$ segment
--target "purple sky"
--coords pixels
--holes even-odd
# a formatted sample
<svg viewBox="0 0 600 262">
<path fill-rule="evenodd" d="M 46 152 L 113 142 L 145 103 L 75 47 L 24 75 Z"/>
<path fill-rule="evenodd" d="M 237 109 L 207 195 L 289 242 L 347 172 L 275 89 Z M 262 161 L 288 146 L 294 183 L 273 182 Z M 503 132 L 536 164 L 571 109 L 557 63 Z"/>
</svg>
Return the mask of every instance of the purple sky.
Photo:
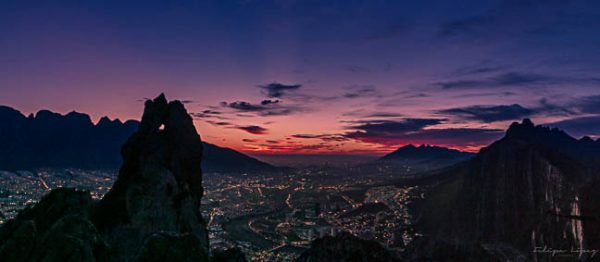
<svg viewBox="0 0 600 262">
<path fill-rule="evenodd" d="M 558 126 L 577 136 L 600 136 L 600 4 L 596 1 L 529 0 L 514 1 L 392 1 L 240 0 L 235 1 L 63 1 L 59 4 L 48 1 L 1 1 L 0 11 L 0 104 L 12 106 L 26 114 L 48 109 L 63 113 L 74 110 L 91 114 L 95 120 L 104 115 L 120 119 L 140 118 L 144 99 L 165 92 L 168 98 L 186 100 L 188 109 L 196 116 L 196 125 L 204 140 L 250 153 L 338 153 L 379 154 L 409 143 L 429 143 L 474 151 L 500 137 L 509 123 L 527 117 L 537 123 Z"/>
</svg>

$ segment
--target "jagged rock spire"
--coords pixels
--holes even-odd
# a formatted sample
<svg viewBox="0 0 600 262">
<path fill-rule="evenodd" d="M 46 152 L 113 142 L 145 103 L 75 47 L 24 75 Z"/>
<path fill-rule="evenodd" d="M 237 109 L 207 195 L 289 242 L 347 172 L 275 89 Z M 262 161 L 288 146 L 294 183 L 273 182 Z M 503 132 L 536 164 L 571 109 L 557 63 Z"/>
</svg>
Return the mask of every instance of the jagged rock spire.
<svg viewBox="0 0 600 262">
<path fill-rule="evenodd" d="M 162 94 L 153 100 L 146 101 L 144 112 L 138 131 L 126 142 L 122 149 L 123 162 L 117 181 L 101 202 L 94 218 L 101 232 L 107 235 L 116 254 L 123 254 L 123 259 L 132 260 L 130 249 L 140 250 L 145 241 L 152 241 L 157 233 L 168 232 L 170 239 L 177 239 L 178 235 L 184 236 L 183 241 L 189 241 L 190 236 L 201 245 L 204 251 L 208 251 L 206 228 L 200 212 L 200 201 L 203 193 L 201 172 L 202 144 L 189 115 L 180 101 L 167 102 L 166 97 Z M 202 256 L 206 256 L 209 252 L 205 252 Z"/>
</svg>

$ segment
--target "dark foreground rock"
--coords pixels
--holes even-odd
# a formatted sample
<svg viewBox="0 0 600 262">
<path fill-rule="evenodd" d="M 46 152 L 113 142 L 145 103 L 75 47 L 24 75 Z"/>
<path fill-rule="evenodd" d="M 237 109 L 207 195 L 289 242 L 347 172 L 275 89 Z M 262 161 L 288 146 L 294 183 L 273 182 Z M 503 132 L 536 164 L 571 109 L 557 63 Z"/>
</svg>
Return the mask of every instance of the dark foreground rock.
<svg viewBox="0 0 600 262">
<path fill-rule="evenodd" d="M 334 237 L 327 236 L 313 241 L 310 248 L 301 255 L 297 260 L 299 262 L 315 262 L 319 261 L 340 262 L 383 262 L 394 261 L 390 253 L 377 242 L 360 239 L 348 233 L 342 233 Z"/>
<path fill-rule="evenodd" d="M 205 224 L 200 215 L 200 201 L 203 193 L 201 168 L 202 143 L 184 106 L 178 101 L 168 102 L 163 95 L 146 102 L 143 118 L 137 132 L 131 136 L 122 149 L 123 163 L 118 178 L 110 192 L 98 204 L 91 200 L 89 193 L 68 189 L 57 189 L 48 194 L 36 205 L 23 211 L 0 229 L 0 261 L 208 261 L 208 240 Z"/>
<path fill-rule="evenodd" d="M 14 219 L 7 222 L 0 230 L 0 261 L 104 261 L 108 258 L 107 247 L 95 227 L 89 219 L 89 213 L 92 203 L 89 193 L 70 189 L 56 189 L 45 196 L 37 205 L 25 209 Z"/>
<path fill-rule="evenodd" d="M 246 262 L 247 260 L 245 256 L 239 248 L 232 248 L 230 249 L 218 251 L 214 251 L 212 255 L 212 262 Z"/>
</svg>

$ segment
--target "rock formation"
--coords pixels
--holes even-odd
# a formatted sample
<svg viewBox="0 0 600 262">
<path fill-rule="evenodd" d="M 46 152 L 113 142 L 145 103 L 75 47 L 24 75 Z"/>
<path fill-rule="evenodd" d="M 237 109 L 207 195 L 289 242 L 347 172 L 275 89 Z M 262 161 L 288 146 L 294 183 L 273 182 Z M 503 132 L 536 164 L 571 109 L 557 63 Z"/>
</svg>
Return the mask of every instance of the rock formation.
<svg viewBox="0 0 600 262">
<path fill-rule="evenodd" d="M 124 145 L 122 151 L 123 163 L 118 178 L 113 187 L 99 203 L 94 203 L 87 192 L 64 189 L 53 190 L 36 205 L 21 212 L 16 218 L 0 228 L 0 261 L 208 261 L 208 239 L 205 225 L 200 212 L 200 201 L 203 193 L 201 168 L 202 144 L 191 119 L 180 101 L 167 102 L 163 94 L 151 101 L 147 101 L 139 129 Z"/>
<path fill-rule="evenodd" d="M 238 248 L 230 248 L 232 249 L 224 250 L 217 250 L 213 251 L 212 258 L 212 262 L 245 262 L 247 261 L 245 256 L 243 252 Z"/>
<path fill-rule="evenodd" d="M 202 219 L 200 211 L 200 201 L 203 193 L 201 172 L 202 144 L 189 115 L 181 102 L 175 101 L 168 103 L 163 94 L 155 99 L 146 101 L 144 112 L 138 131 L 130 137 L 122 149 L 123 163 L 117 180 L 112 188 L 100 202 L 93 215 L 94 221 L 111 247 L 111 254 L 127 260 L 134 258 L 130 250 L 138 250 L 145 245 L 155 245 L 179 242 L 185 247 L 187 241 L 200 244 L 206 258 L 208 254 L 208 242 L 205 224 Z M 168 232 L 169 236 L 153 236 L 153 234 Z M 167 237 L 171 240 L 165 241 Z"/>
<path fill-rule="evenodd" d="M 70 189 L 56 189 L 45 196 L 39 203 L 20 212 L 16 218 L 9 221 L 0 228 L 0 261 L 89 261 L 106 260 L 108 255 L 106 246 L 94 225 L 90 222 L 88 214 L 93 202 L 89 193 Z"/>
</svg>

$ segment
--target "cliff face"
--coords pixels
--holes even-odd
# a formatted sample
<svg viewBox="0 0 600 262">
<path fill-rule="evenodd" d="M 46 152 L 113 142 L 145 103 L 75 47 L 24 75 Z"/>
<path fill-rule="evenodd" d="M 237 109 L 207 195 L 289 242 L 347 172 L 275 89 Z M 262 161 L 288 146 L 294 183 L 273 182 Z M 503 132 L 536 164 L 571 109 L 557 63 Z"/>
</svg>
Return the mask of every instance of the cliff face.
<svg viewBox="0 0 600 262">
<path fill-rule="evenodd" d="M 200 214 L 200 202 L 203 192 L 200 165 L 202 154 L 202 144 L 189 115 L 179 101 L 168 102 L 163 95 L 147 102 L 139 129 L 125 144 L 122 149 L 123 163 L 118 178 L 110 192 L 98 203 L 92 202 L 88 193 L 65 189 L 54 190 L 32 208 L 25 210 L 0 229 L 0 261 L 163 261 L 167 260 L 186 261 L 208 261 L 208 242 L 206 228 Z"/>
<path fill-rule="evenodd" d="M 516 123 L 511 126 L 504 138 L 484 149 L 465 167 L 450 171 L 450 178 L 431 189 L 429 199 L 423 204 L 432 211 L 425 211 L 424 227 L 430 236 L 459 245 L 466 244 L 475 244 L 485 248 L 490 256 L 501 257 L 539 259 L 547 258 L 547 254 L 531 252 L 537 247 L 542 248 L 573 250 L 593 248 L 593 239 L 598 233 L 598 216 L 597 201 L 590 197 L 589 185 L 598 181 L 599 175 L 596 160 L 600 155 L 600 148 L 595 141 L 577 140 L 558 130 L 533 125 L 530 121 L 526 120 L 522 123 Z M 586 259 L 586 254 L 574 252 L 572 258 Z"/>
</svg>

